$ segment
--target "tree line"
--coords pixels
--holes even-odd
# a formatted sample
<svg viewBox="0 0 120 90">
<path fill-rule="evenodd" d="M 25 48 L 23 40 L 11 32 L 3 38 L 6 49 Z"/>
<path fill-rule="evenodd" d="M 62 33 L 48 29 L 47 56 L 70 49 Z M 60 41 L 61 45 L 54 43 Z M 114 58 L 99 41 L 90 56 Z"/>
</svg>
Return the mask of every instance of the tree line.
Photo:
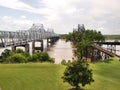
<svg viewBox="0 0 120 90">
<path fill-rule="evenodd" d="M 54 63 L 54 58 L 51 57 L 47 54 L 49 53 L 43 52 L 36 51 L 38 52 L 36 52 L 32 55 L 31 56 L 28 52 L 21 50 L 23 49 L 18 49 L 14 52 L 8 49 L 5 49 L 4 52 L 1 53 L 1 55 L 0 62 L 3 63 L 20 63 L 35 62 L 49 62 Z"/>
</svg>

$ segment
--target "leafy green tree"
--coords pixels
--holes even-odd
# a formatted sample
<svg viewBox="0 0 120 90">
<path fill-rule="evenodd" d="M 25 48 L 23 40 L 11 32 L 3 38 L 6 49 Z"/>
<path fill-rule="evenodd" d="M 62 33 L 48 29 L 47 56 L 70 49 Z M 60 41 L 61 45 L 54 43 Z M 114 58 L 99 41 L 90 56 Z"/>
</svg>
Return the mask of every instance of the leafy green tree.
<svg viewBox="0 0 120 90">
<path fill-rule="evenodd" d="M 23 53 L 25 52 L 21 49 L 18 49 L 14 52 L 17 53 Z"/>
<path fill-rule="evenodd" d="M 47 52 L 42 52 L 41 54 L 40 61 L 43 62 L 47 62 L 45 61 L 53 63 L 55 62 L 55 59 L 50 57 Z"/>
<path fill-rule="evenodd" d="M 70 41 L 74 43 L 72 44 L 77 44 L 77 43 L 82 41 L 83 40 L 87 40 L 91 41 L 95 42 L 93 41 L 100 42 L 105 40 L 105 38 L 101 33 L 99 30 L 98 32 L 95 30 L 87 30 L 84 32 L 74 32 L 70 33 L 67 35 L 66 36 L 66 41 Z"/>
<path fill-rule="evenodd" d="M 48 53 L 44 52 L 42 52 L 40 59 L 40 61 L 44 62 L 42 61 L 48 61 L 49 60 L 49 56 Z"/>
<path fill-rule="evenodd" d="M 29 57 L 29 52 L 23 51 L 22 49 L 18 49 L 14 52 L 17 53 L 19 53 L 25 56 L 25 57 Z"/>
<path fill-rule="evenodd" d="M 11 55 L 12 51 L 8 49 L 5 49 L 4 52 L 3 51 L 1 55 L 4 59 L 5 58 Z"/>
<path fill-rule="evenodd" d="M 75 55 L 76 56 L 80 57 L 81 60 L 83 57 L 86 57 L 86 60 L 90 53 L 90 50 L 92 42 L 88 40 L 84 40 L 80 42 L 76 45 L 76 49 L 77 48 Z"/>
<path fill-rule="evenodd" d="M 93 70 L 89 69 L 89 64 L 87 62 L 87 57 L 90 56 L 91 50 L 91 45 L 95 42 L 101 42 L 105 40 L 104 36 L 103 36 L 99 30 L 98 32 L 95 30 L 87 30 L 84 32 L 77 32 L 69 33 L 69 34 L 66 39 L 68 41 L 74 42 L 73 43 L 75 46 L 77 50 L 76 49 L 74 54 L 76 59 L 72 62 L 68 64 L 67 63 L 67 67 L 62 78 L 64 82 L 67 82 L 73 86 L 77 87 L 76 88 L 76 90 L 77 90 L 81 89 L 79 87 L 79 85 L 86 86 L 84 85 L 89 84 L 94 81 L 92 73 L 92 71 Z M 86 57 L 86 59 L 83 58 Z"/>
<path fill-rule="evenodd" d="M 83 33 L 79 32 L 75 32 L 71 33 L 70 32 L 67 36 L 66 34 L 66 41 L 70 41 L 74 43 L 72 44 L 76 44 L 81 41 L 82 41 L 83 37 Z"/>
<path fill-rule="evenodd" d="M 61 62 L 62 65 L 66 65 L 67 64 L 66 60 L 63 59 Z"/>
<path fill-rule="evenodd" d="M 52 58 L 47 54 L 49 53 L 44 52 L 40 52 L 38 51 L 36 52 L 31 56 L 28 57 L 28 61 L 33 62 L 47 62 L 45 61 L 49 62 L 54 63 L 54 58 Z"/>
<path fill-rule="evenodd" d="M 53 63 L 55 63 L 55 58 L 49 57 L 49 58 L 48 62 Z"/>
<path fill-rule="evenodd" d="M 27 61 L 24 55 L 17 53 L 14 54 L 8 57 L 6 61 L 8 62 L 6 63 L 25 63 Z"/>
<path fill-rule="evenodd" d="M 103 36 L 99 30 L 98 32 L 95 30 L 86 30 L 84 34 L 83 39 L 86 40 L 92 41 L 101 42 L 105 40 L 104 36 Z"/>
<path fill-rule="evenodd" d="M 94 81 L 93 78 L 92 74 L 92 70 L 90 69 L 89 68 L 89 64 L 84 60 L 73 60 L 73 62 L 69 64 L 67 64 L 67 66 L 65 70 L 64 74 L 62 78 L 64 82 L 68 82 L 68 83 L 76 88 L 76 90 L 79 90 L 80 88 L 79 84 L 80 85 L 85 86 L 87 84 L 89 84 Z"/>
<path fill-rule="evenodd" d="M 7 49 L 5 49 L 1 54 L 1 58 L 2 62 L 6 62 L 6 60 L 9 56 L 13 54 L 13 52 L 11 50 Z"/>
<path fill-rule="evenodd" d="M 33 55 L 28 57 L 28 61 L 33 62 L 39 62 L 40 61 L 42 52 L 36 51 L 38 52 L 33 53 Z"/>
</svg>

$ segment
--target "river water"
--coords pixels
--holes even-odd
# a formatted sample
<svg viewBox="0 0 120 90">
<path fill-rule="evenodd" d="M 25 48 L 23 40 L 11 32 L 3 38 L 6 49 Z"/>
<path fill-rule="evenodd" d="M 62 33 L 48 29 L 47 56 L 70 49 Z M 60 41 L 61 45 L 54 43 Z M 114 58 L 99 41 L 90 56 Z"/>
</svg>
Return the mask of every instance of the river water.
<svg viewBox="0 0 120 90">
<path fill-rule="evenodd" d="M 55 63 L 59 64 L 57 63 L 60 63 L 64 58 L 66 61 L 71 60 L 72 60 L 73 54 L 73 50 L 72 46 L 70 42 L 65 42 L 65 41 L 61 39 L 59 40 L 51 47 L 50 47 L 48 51 L 47 51 L 50 56 L 55 58 Z"/>
</svg>

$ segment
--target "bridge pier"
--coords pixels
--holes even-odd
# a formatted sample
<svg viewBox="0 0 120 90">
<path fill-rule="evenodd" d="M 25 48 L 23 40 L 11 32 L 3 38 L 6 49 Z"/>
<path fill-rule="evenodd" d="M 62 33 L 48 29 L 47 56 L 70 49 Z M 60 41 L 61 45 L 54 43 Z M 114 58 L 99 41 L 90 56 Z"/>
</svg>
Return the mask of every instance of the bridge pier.
<svg viewBox="0 0 120 90">
<path fill-rule="evenodd" d="M 102 52 L 101 53 L 101 58 L 102 60 L 109 59 L 110 56 Z"/>
<path fill-rule="evenodd" d="M 32 43 L 32 53 L 36 52 L 34 51 L 37 50 L 43 51 L 44 49 L 43 44 L 43 40 L 34 40 Z M 38 47 L 35 46 L 35 42 L 40 42 L 40 46 Z"/>
<path fill-rule="evenodd" d="M 102 59 L 101 52 L 98 50 L 93 48 L 91 54 L 92 52 L 91 57 L 91 61 L 96 61 Z"/>
<path fill-rule="evenodd" d="M 113 52 L 109 51 L 104 49 L 99 46 L 95 45 L 97 46 L 93 45 L 92 44 L 92 49 L 91 54 L 92 52 L 91 57 L 91 61 L 102 60 L 108 59 L 109 57 L 113 57 L 114 56 Z M 109 48 L 109 50 L 110 50 L 110 49 Z"/>
<path fill-rule="evenodd" d="M 59 38 L 60 37 L 50 37 L 52 38 L 47 38 L 47 47 L 49 47 L 49 46 L 54 44 Z"/>
<path fill-rule="evenodd" d="M 107 50 L 113 53 L 116 53 L 116 45 L 107 45 Z"/>
<path fill-rule="evenodd" d="M 16 48 L 19 46 L 25 47 L 25 51 L 28 52 L 29 52 L 29 44 L 23 44 L 19 45 L 13 45 L 12 47 L 12 51 L 16 51 Z"/>
<path fill-rule="evenodd" d="M 52 39 L 51 38 L 47 38 L 47 46 L 48 48 L 51 44 L 52 46 Z"/>
</svg>

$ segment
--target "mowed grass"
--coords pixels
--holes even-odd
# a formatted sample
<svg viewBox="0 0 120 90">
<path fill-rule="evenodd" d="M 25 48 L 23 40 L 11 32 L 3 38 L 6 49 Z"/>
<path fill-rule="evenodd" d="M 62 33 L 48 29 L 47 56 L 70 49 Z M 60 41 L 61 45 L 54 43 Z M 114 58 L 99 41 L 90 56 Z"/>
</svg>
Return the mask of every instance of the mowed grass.
<svg viewBox="0 0 120 90">
<path fill-rule="evenodd" d="M 52 64 L 48 63 L 30 63 L 26 64 L 0 64 L 0 90 L 67 90 L 72 87 L 66 83 L 63 83 L 61 76 L 62 76 L 65 69 L 65 66 L 61 65 Z M 95 82 L 90 85 L 88 85 L 85 87 L 83 88 L 86 90 L 120 90 L 120 61 L 119 61 L 115 59 L 112 59 L 106 62 L 101 62 L 91 63 L 89 67 L 93 69 L 93 73 Z"/>
<path fill-rule="evenodd" d="M 112 58 L 106 61 L 100 62 L 98 62 L 90 64 L 90 66 L 93 70 L 93 73 L 95 82 L 90 85 L 87 86 L 86 89 L 99 90 L 120 90 L 120 61 L 118 59 Z"/>
<path fill-rule="evenodd" d="M 62 83 L 61 77 L 65 67 L 61 65 L 57 65 L 48 63 L 30 63 L 28 64 L 0 64 L 0 88 L 1 88 L 0 90 L 65 90 L 65 89 Z"/>
</svg>

